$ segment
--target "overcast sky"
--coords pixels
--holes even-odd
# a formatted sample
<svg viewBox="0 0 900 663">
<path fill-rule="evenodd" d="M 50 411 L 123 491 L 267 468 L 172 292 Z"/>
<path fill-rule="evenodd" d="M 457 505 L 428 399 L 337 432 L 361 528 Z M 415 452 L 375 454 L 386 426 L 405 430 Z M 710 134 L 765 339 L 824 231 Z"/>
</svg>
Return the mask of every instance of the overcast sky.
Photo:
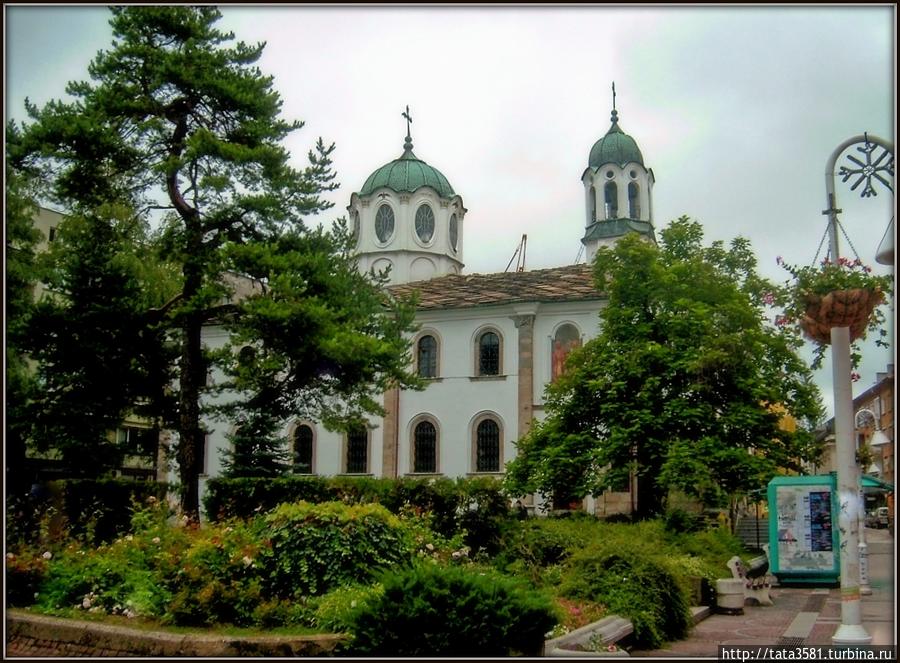
<svg viewBox="0 0 900 663">
<path fill-rule="evenodd" d="M 504 271 L 523 234 L 528 234 L 527 269 L 569 265 L 578 256 L 584 221 L 584 193 L 581 180 L 591 146 L 610 128 L 611 84 L 615 80 L 620 126 L 636 140 L 655 177 L 653 208 L 657 231 L 682 214 L 701 221 L 710 240 L 749 237 L 764 274 L 781 281 L 787 276 L 775 263 L 777 255 L 792 263 L 811 264 L 825 230 L 825 165 L 830 154 L 842 141 L 865 132 L 895 143 L 895 7 L 706 7 L 477 7 L 471 8 L 225 6 L 220 26 L 244 41 L 268 43 L 259 64 L 284 99 L 284 117 L 307 122 L 287 143 L 299 167 L 318 136 L 337 145 L 334 160 L 341 188 L 332 196 L 336 209 L 316 222 L 326 223 L 341 214 L 372 170 L 401 155 L 406 126 L 400 112 L 409 104 L 415 154 L 445 174 L 467 208 L 464 254 L 467 273 Z M 6 119 L 25 120 L 24 97 L 40 105 L 63 96 L 66 81 L 86 79 L 89 60 L 112 41 L 104 7 L 6 6 Z M 860 258 L 884 273 L 892 269 L 874 264 L 874 253 L 895 210 L 892 192 L 877 184 L 878 197 L 863 199 L 838 179 L 837 194 L 841 220 Z M 853 386 L 855 396 L 873 384 L 894 353 L 866 344 L 860 381 Z M 832 411 L 830 362 L 816 373 L 828 410 Z M 841 254 L 854 255 L 845 241 Z"/>
</svg>

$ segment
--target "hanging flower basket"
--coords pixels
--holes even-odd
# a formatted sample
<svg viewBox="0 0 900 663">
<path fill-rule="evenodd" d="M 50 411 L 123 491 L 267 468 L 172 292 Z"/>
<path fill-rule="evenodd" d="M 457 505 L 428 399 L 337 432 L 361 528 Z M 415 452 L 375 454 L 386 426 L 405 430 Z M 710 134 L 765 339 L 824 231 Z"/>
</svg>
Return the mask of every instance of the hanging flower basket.
<svg viewBox="0 0 900 663">
<path fill-rule="evenodd" d="M 827 258 L 818 264 L 800 267 L 787 264 L 780 257 L 776 260 L 793 278 L 783 286 L 766 295 L 765 303 L 782 307 L 783 314 L 775 316 L 775 324 L 789 333 L 801 334 L 816 344 L 812 365 L 814 369 L 821 366 L 825 350 L 831 343 L 831 329 L 837 327 L 849 328 L 851 343 L 865 337 L 868 332 L 876 332 L 875 344 L 887 347 L 884 312 L 878 307 L 889 298 L 893 290 L 893 280 L 890 274 L 877 275 L 858 259 L 840 258 L 836 263 Z M 855 363 L 859 361 L 858 349 L 852 356 Z"/>
<path fill-rule="evenodd" d="M 831 329 L 835 327 L 849 327 L 851 340 L 856 340 L 864 335 L 873 311 L 885 298 L 879 289 L 855 288 L 843 290 L 835 290 L 822 296 L 811 293 L 804 293 L 805 311 L 799 321 L 800 326 L 807 337 L 816 342 L 828 345 L 831 341 Z"/>
</svg>

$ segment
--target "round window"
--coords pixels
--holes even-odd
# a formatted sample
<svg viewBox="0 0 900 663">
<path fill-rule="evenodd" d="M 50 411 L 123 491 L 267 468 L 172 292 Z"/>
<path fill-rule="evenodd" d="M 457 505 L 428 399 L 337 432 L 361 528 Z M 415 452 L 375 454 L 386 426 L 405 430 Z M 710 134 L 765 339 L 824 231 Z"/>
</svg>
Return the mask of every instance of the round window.
<svg viewBox="0 0 900 663">
<path fill-rule="evenodd" d="M 637 171 L 633 170 L 630 171 L 630 176 L 632 179 L 636 179 L 637 177 Z"/>
<path fill-rule="evenodd" d="M 415 227 L 418 238 L 424 243 L 430 242 L 434 234 L 435 222 L 433 211 L 427 204 L 423 204 L 418 209 L 416 213 L 415 223 Z"/>
<path fill-rule="evenodd" d="M 455 214 L 451 216 L 449 223 L 449 235 L 451 246 L 454 251 L 457 251 L 458 235 L 458 222 Z"/>
<path fill-rule="evenodd" d="M 380 242 L 385 243 L 392 237 L 394 230 L 394 213 L 390 206 L 386 205 L 382 205 L 378 210 L 376 214 L 375 225 L 376 236 Z"/>
<path fill-rule="evenodd" d="M 615 174 L 614 171 L 610 170 L 609 169 L 606 173 L 606 177 L 609 179 L 613 179 Z"/>
</svg>

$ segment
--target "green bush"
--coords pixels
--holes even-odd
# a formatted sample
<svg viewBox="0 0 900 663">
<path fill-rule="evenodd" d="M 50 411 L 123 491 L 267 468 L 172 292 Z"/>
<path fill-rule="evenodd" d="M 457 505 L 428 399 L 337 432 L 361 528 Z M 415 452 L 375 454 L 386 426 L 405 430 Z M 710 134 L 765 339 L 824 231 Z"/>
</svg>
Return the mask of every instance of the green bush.
<svg viewBox="0 0 900 663">
<path fill-rule="evenodd" d="M 687 634 L 690 623 L 689 596 L 686 578 L 679 578 L 659 554 L 649 554 L 639 546 L 624 545 L 616 551 L 604 550 L 593 547 L 574 556 L 561 590 L 562 595 L 596 601 L 605 605 L 611 614 L 617 614 L 631 620 L 634 628 L 633 639 L 636 647 L 654 649 L 662 645 L 665 641 L 679 639 Z"/>
<path fill-rule="evenodd" d="M 14 552 L 7 552 L 6 557 L 6 575 L 5 579 L 6 601 L 6 606 L 26 606 L 34 603 L 39 589 L 45 578 L 48 568 L 48 561 L 38 549 L 25 548 Z"/>
<path fill-rule="evenodd" d="M 664 517 L 664 524 L 667 531 L 675 533 L 690 533 L 699 531 L 703 529 L 705 525 L 703 518 L 698 514 L 691 513 L 681 508 L 674 508 L 667 511 Z"/>
<path fill-rule="evenodd" d="M 167 484 L 147 481 L 135 481 L 119 479 L 85 480 L 70 479 L 58 482 L 63 502 L 61 510 L 65 517 L 71 536 L 82 539 L 89 544 L 106 543 L 130 531 L 130 521 L 134 505 L 145 505 L 151 497 L 159 501 L 164 501 L 168 490 Z M 55 492 L 58 487 L 51 485 L 51 493 Z"/>
<path fill-rule="evenodd" d="M 516 654 L 537 655 L 541 653 L 545 635 L 556 623 L 558 618 L 551 601 L 542 594 L 525 588 L 514 580 L 489 571 L 479 571 L 464 567 L 449 567 L 427 564 L 388 573 L 381 578 L 383 594 L 366 601 L 351 617 L 352 654 L 366 656 L 504 656 Z"/>
<path fill-rule="evenodd" d="M 163 584 L 171 593 L 171 600 L 162 614 L 164 622 L 187 626 L 206 626 L 214 624 L 232 624 L 236 626 L 249 626 L 255 623 L 255 611 L 266 598 L 263 587 L 263 566 L 261 561 L 267 548 L 265 537 L 261 533 L 263 525 L 258 519 L 244 523 L 220 524 L 190 531 L 189 543 L 178 557 L 166 560 L 176 563 L 161 574 Z"/>
<path fill-rule="evenodd" d="M 503 529 L 511 518 L 508 499 L 497 480 L 483 477 L 451 480 L 447 478 L 427 479 L 410 478 L 392 479 L 361 477 L 340 477 L 328 478 L 295 476 L 275 479 L 247 478 L 215 478 L 208 483 L 204 504 L 207 514 L 214 521 L 252 517 L 271 510 L 282 504 L 299 502 L 322 503 L 332 501 L 354 504 L 379 503 L 395 514 L 410 508 L 430 515 L 434 531 L 447 539 L 463 532 L 466 545 L 475 553 L 483 551 L 491 555 L 499 549 Z"/>
<path fill-rule="evenodd" d="M 411 537 L 398 518 L 379 505 L 348 505 L 332 502 L 316 505 L 300 502 L 295 504 L 284 504 L 263 517 L 269 544 L 262 552 L 259 562 L 264 572 L 267 590 L 274 596 L 285 598 L 322 594 L 339 585 L 364 582 L 370 579 L 382 568 L 411 563 L 412 551 Z"/>
<path fill-rule="evenodd" d="M 383 596 L 384 590 L 382 584 L 376 583 L 371 585 L 356 585 L 339 587 L 321 596 L 310 598 L 308 609 L 311 613 L 311 622 L 313 626 L 331 632 L 350 632 L 353 623 L 352 616 L 357 610 L 364 610 L 369 603 Z"/>
</svg>

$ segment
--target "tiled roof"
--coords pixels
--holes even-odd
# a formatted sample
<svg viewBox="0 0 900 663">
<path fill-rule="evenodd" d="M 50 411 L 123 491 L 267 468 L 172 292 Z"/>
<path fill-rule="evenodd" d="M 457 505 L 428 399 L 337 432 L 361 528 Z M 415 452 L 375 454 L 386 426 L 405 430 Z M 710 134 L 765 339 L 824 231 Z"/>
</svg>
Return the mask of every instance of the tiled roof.
<svg viewBox="0 0 900 663">
<path fill-rule="evenodd" d="M 580 264 L 563 267 L 531 271 L 462 275 L 449 275 L 427 280 L 392 286 L 389 290 L 396 295 L 408 295 L 415 291 L 419 293 L 419 310 L 428 310 L 463 308 L 520 302 L 543 302 L 597 300 L 605 297 L 595 288 L 590 264 Z"/>
</svg>

